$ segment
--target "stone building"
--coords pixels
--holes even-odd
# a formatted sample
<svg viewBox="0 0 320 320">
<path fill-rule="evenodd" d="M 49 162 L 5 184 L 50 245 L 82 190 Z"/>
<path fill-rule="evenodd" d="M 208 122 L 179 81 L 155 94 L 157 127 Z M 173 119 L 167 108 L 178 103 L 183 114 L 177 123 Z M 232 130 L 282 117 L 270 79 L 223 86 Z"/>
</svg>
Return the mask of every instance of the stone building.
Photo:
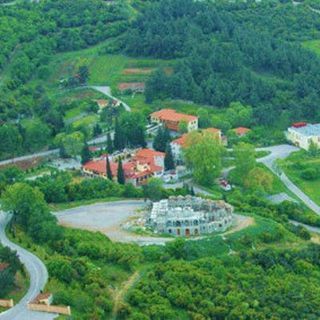
<svg viewBox="0 0 320 320">
<path fill-rule="evenodd" d="M 154 229 L 155 232 L 160 233 L 166 233 L 178 236 L 197 236 L 214 232 L 224 231 L 232 224 L 233 216 L 233 207 L 224 201 L 215 201 L 189 196 L 180 196 L 176 197 L 171 197 L 168 199 L 153 203 L 153 205 L 149 216 L 147 220 L 147 225 Z"/>
</svg>

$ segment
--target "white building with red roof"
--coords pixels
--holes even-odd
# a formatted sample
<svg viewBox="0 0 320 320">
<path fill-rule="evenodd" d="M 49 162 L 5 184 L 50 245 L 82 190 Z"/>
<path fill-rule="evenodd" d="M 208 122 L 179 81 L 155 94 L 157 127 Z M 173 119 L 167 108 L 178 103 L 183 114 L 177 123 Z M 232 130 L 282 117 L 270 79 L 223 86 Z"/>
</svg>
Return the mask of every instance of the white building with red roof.
<svg viewBox="0 0 320 320">
<path fill-rule="evenodd" d="M 150 115 L 151 121 L 157 123 L 161 123 L 170 130 L 175 131 L 179 131 L 179 124 L 182 122 L 186 122 L 188 132 L 194 131 L 198 129 L 198 117 L 191 115 L 180 113 L 172 109 L 163 109 L 158 111 L 154 112 Z"/>
<path fill-rule="evenodd" d="M 298 122 L 293 124 L 292 125 L 292 126 L 288 128 L 286 135 L 287 135 L 287 139 L 293 143 L 295 145 L 306 150 L 308 150 L 312 142 L 315 145 L 319 148 L 320 148 L 320 124 L 309 124 L 305 122 Z"/>
<path fill-rule="evenodd" d="M 144 184 L 149 178 L 154 177 L 161 177 L 164 172 L 164 163 L 165 153 L 160 152 L 149 149 L 139 149 L 133 157 L 126 161 L 122 163 L 125 177 L 127 183 L 131 183 L 136 186 Z M 106 177 L 106 169 L 107 161 L 105 156 L 98 159 L 90 161 L 83 165 L 82 169 L 85 174 L 92 176 L 97 176 Z M 109 160 L 111 170 L 114 180 L 117 176 L 118 166 L 118 162 L 114 162 Z"/>
</svg>

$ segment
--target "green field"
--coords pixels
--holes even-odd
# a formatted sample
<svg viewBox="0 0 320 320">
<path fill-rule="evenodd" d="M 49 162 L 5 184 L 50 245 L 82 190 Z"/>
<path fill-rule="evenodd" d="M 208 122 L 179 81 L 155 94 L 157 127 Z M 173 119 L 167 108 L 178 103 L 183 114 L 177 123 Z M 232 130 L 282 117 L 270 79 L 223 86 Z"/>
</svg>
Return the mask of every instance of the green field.
<svg viewBox="0 0 320 320">
<path fill-rule="evenodd" d="M 302 177 L 302 172 L 307 169 L 312 169 L 319 170 L 320 166 L 320 156 L 315 157 L 311 157 L 304 151 L 300 151 L 295 153 L 294 153 L 285 160 L 279 162 L 279 164 L 289 178 L 304 192 L 315 202 L 320 205 L 320 177 L 315 177 L 311 179 L 306 179 Z"/>
</svg>

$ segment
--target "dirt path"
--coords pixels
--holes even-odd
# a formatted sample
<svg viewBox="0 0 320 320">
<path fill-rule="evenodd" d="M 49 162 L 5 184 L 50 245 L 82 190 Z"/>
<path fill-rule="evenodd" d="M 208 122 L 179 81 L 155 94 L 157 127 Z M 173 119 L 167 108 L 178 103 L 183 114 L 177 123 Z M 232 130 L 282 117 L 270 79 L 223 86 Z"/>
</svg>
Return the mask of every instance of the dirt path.
<svg viewBox="0 0 320 320">
<path fill-rule="evenodd" d="M 231 229 L 223 234 L 223 236 L 237 232 L 250 226 L 255 224 L 255 222 L 254 218 L 247 216 L 246 216 L 235 214 L 235 223 L 234 221 L 235 226 Z"/>
<path fill-rule="evenodd" d="M 115 319 L 118 312 L 119 308 L 121 304 L 124 300 L 124 298 L 129 289 L 131 288 L 138 278 L 139 276 L 139 272 L 137 271 L 131 275 L 128 280 L 123 283 L 122 283 L 121 287 L 115 290 L 113 300 L 114 300 L 114 304 L 112 313 L 113 319 Z"/>
</svg>

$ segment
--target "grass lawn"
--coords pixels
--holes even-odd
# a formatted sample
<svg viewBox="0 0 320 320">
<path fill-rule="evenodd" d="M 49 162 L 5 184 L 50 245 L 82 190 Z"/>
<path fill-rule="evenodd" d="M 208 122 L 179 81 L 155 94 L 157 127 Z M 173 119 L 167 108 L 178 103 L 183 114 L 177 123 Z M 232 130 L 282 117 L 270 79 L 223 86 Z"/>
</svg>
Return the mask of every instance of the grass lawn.
<svg viewBox="0 0 320 320">
<path fill-rule="evenodd" d="M 72 123 L 72 127 L 75 129 L 77 129 L 83 126 L 86 127 L 93 127 L 99 120 L 99 116 L 96 114 L 91 114 L 77 120 Z"/>
<path fill-rule="evenodd" d="M 301 150 L 292 154 L 284 160 L 278 162 L 280 166 L 284 171 L 289 178 L 304 192 L 315 202 L 320 206 L 320 177 L 315 177 L 311 180 L 304 179 L 301 174 L 304 170 L 312 168 L 312 169 L 319 170 L 320 166 L 320 156 L 314 157 L 309 156 L 306 151 Z"/>
<path fill-rule="evenodd" d="M 308 49 L 314 52 L 319 55 L 320 55 L 320 40 L 309 40 L 311 41 L 306 41 L 302 43 L 302 45 L 303 47 Z"/>
</svg>

